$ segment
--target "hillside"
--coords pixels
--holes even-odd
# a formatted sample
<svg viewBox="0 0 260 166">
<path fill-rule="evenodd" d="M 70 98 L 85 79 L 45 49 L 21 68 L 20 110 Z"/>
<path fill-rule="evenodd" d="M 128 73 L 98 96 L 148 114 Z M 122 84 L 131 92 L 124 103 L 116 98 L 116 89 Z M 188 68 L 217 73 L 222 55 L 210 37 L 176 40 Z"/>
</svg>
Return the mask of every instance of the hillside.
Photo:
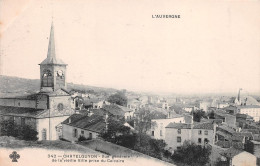
<svg viewBox="0 0 260 166">
<path fill-rule="evenodd" d="M 15 77 L 0 75 L 0 96 L 7 96 L 10 94 L 19 94 L 21 95 L 34 93 L 39 91 L 40 84 L 40 80 L 38 79 L 27 79 L 23 78 Z M 105 88 L 92 86 L 75 84 L 71 83 L 68 83 L 67 86 L 68 91 L 73 90 L 71 89 L 86 90 L 84 91 L 92 90 L 98 93 L 104 92 L 109 94 L 118 91 L 115 89 L 109 88 Z"/>
</svg>

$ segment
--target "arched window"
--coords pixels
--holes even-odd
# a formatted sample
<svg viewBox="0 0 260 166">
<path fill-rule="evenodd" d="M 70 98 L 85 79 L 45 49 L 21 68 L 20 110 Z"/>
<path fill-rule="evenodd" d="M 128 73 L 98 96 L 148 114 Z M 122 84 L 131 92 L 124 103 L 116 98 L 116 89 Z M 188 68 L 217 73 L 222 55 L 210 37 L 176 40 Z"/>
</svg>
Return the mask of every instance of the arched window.
<svg viewBox="0 0 260 166">
<path fill-rule="evenodd" d="M 42 132 L 42 140 L 46 140 L 47 138 L 47 133 L 46 129 L 43 129 Z"/>
<path fill-rule="evenodd" d="M 50 87 L 53 86 L 53 78 L 52 74 L 50 70 L 45 70 L 43 71 L 42 80 L 42 86 L 46 87 Z"/>
</svg>

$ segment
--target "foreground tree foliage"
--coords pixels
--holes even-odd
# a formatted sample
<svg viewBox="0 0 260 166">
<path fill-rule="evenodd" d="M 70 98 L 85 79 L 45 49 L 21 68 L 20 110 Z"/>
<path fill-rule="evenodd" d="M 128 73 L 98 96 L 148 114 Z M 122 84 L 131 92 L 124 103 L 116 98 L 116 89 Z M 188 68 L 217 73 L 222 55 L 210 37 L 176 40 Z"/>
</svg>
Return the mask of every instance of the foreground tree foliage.
<svg viewBox="0 0 260 166">
<path fill-rule="evenodd" d="M 37 136 L 38 134 L 39 133 L 30 126 L 28 125 L 22 125 L 24 126 L 18 125 L 12 121 L 8 120 L 5 120 L 0 122 L 0 136 L 11 136 L 15 137 L 19 139 L 31 141 L 35 141 L 38 140 Z"/>
<path fill-rule="evenodd" d="M 136 133 L 131 132 L 129 127 L 127 127 L 123 125 L 123 121 L 116 121 L 109 117 L 108 122 L 108 126 L 107 131 L 105 131 L 101 133 L 101 137 L 105 139 L 107 141 L 120 145 L 128 148 L 148 155 L 157 158 L 161 159 L 164 153 L 164 149 L 166 145 L 166 144 L 163 140 L 159 140 L 153 139 L 149 136 L 142 132 Z"/>
<path fill-rule="evenodd" d="M 116 104 L 123 106 L 126 106 L 127 104 L 127 98 L 123 92 L 118 91 L 117 93 L 109 96 L 108 98 L 108 102 Z"/>
<path fill-rule="evenodd" d="M 191 142 L 187 141 L 185 141 L 181 147 L 181 148 L 174 152 L 173 156 L 172 154 L 172 159 L 175 161 L 185 164 L 193 166 L 201 166 L 205 165 L 210 161 L 209 157 L 211 153 L 211 149 L 208 147 L 201 146 Z"/>
</svg>

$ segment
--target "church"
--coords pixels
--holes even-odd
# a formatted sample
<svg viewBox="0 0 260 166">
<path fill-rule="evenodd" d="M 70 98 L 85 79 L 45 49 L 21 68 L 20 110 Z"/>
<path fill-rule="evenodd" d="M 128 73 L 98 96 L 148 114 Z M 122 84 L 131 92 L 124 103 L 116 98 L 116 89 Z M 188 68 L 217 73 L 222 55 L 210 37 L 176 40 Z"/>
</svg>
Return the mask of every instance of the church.
<svg viewBox="0 0 260 166">
<path fill-rule="evenodd" d="M 67 64 L 60 59 L 56 57 L 55 45 L 54 32 L 54 27 L 52 22 L 50 33 L 48 49 L 47 58 L 40 63 L 40 92 L 27 96 L 18 97 L 10 98 L 0 98 L 0 121 L 5 120 L 10 120 L 14 121 L 17 125 L 29 125 L 33 128 L 38 132 L 38 140 L 55 140 L 59 139 L 62 133 L 62 127 L 61 123 L 71 115 L 75 113 L 75 105 L 73 100 L 71 96 L 67 90 L 66 75 L 66 70 Z"/>
</svg>

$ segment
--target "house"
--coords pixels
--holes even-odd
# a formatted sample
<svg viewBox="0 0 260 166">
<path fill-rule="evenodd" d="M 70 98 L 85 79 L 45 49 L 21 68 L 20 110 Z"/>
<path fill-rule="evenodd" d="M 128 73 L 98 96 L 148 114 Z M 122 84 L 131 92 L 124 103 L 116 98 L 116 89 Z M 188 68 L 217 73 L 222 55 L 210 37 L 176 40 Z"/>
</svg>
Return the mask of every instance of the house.
<svg viewBox="0 0 260 166">
<path fill-rule="evenodd" d="M 0 120 L 11 120 L 20 125 L 29 125 L 37 131 L 39 140 L 54 140 L 59 139 L 60 133 L 60 124 L 71 115 L 75 113 L 75 104 L 70 94 L 67 90 L 67 85 L 66 81 L 67 77 L 66 69 L 67 65 L 62 60 L 57 58 L 56 55 L 54 35 L 54 27 L 52 23 L 51 28 L 49 42 L 47 56 L 47 58 L 40 63 L 40 92 L 30 95 L 21 97 L 7 98 L 0 98 Z"/>
<path fill-rule="evenodd" d="M 216 134 L 216 141 L 220 140 L 225 141 L 229 141 L 231 138 L 234 132 L 235 134 L 236 130 L 225 125 L 219 125 L 221 126 L 217 126 L 216 131 L 217 129 Z"/>
<path fill-rule="evenodd" d="M 215 111 L 217 112 L 214 112 L 214 115 L 215 119 L 222 119 L 224 125 L 225 123 L 226 125 L 234 128 L 235 126 L 236 128 L 236 116 L 232 115 L 229 114 L 224 112 L 219 111 Z"/>
<path fill-rule="evenodd" d="M 256 166 L 257 162 L 257 157 L 252 154 L 242 150 L 232 147 L 224 151 L 220 152 L 221 158 L 222 161 L 226 161 L 230 164 L 228 165 L 237 166 L 246 166 L 244 165 L 252 166 Z"/>
<path fill-rule="evenodd" d="M 134 111 L 126 107 L 115 104 L 110 104 L 112 105 L 106 105 L 102 108 L 105 110 L 109 112 L 109 114 L 111 114 L 116 117 L 118 118 L 116 119 L 124 118 L 126 120 L 130 120 L 132 119 L 134 115 Z"/>
<path fill-rule="evenodd" d="M 64 121 L 62 123 L 62 138 L 71 142 L 78 141 L 79 137 L 82 136 L 86 138 L 87 139 L 93 139 L 97 138 L 102 131 L 105 130 L 106 126 L 105 118 L 104 116 L 94 115 L 88 116 L 90 115 L 74 114 L 68 118 Z"/>
<path fill-rule="evenodd" d="M 252 133 L 253 137 L 253 140 L 258 141 L 260 141 L 260 130 L 258 129 L 242 129 L 241 132 Z"/>
<path fill-rule="evenodd" d="M 158 139 L 163 139 L 164 141 L 165 137 L 165 127 L 169 125 L 171 123 L 185 123 L 184 116 L 176 114 L 175 117 L 171 116 L 171 118 L 167 119 L 152 119 L 151 121 L 152 127 L 151 125 L 151 130 L 150 134 L 153 138 Z"/>
<path fill-rule="evenodd" d="M 217 124 L 207 123 L 188 124 L 186 123 L 170 123 L 170 124 L 166 126 L 165 137 L 165 141 L 168 147 L 169 148 L 175 150 L 182 146 L 184 141 L 191 141 L 197 144 L 198 145 L 205 145 L 209 143 L 214 145 L 215 141 L 216 125 Z"/>
<path fill-rule="evenodd" d="M 93 104 L 93 108 L 97 109 L 98 108 L 103 108 L 105 104 L 106 105 L 110 105 L 111 104 L 107 101 L 103 100 L 99 100 L 98 102 L 94 102 Z"/>
<path fill-rule="evenodd" d="M 146 105 L 140 101 L 136 99 L 131 99 L 127 101 L 127 108 L 131 109 L 131 110 L 135 111 L 139 110 L 139 109 L 144 107 Z"/>
<path fill-rule="evenodd" d="M 238 110 L 237 112 L 241 114 L 245 114 L 250 116 L 253 117 L 254 121 L 258 122 L 260 119 L 260 105 L 243 105 L 241 106 L 237 106 L 237 110 Z"/>
</svg>

